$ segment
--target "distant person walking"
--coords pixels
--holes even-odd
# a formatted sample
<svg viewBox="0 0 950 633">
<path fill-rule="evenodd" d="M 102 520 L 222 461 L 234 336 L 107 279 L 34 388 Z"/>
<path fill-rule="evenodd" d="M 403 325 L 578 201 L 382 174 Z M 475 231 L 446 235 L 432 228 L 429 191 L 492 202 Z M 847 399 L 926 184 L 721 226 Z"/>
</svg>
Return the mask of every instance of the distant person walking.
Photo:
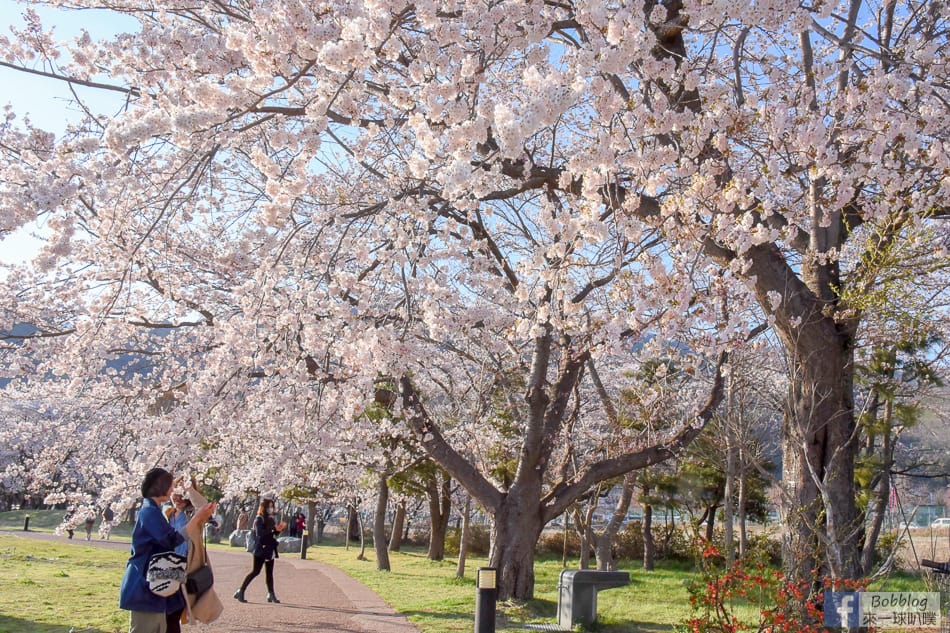
<svg viewBox="0 0 950 633">
<path fill-rule="evenodd" d="M 236 530 L 247 530 L 249 523 L 249 516 L 247 510 L 244 508 L 242 508 L 239 516 L 237 520 Z"/>
<path fill-rule="evenodd" d="M 111 530 L 114 524 L 115 514 L 111 507 L 112 506 L 106 506 L 101 515 L 100 527 L 99 530 L 100 540 L 110 540 Z"/>
<path fill-rule="evenodd" d="M 75 523 L 75 510 L 68 510 L 64 517 L 63 522 L 64 524 L 63 529 L 68 533 L 68 539 L 73 539 L 74 535 Z"/>
<path fill-rule="evenodd" d="M 143 499 L 142 507 L 138 513 L 132 535 L 131 553 L 120 587 L 119 608 L 130 611 L 129 633 L 167 633 L 166 613 L 182 609 L 186 606 L 181 591 L 167 597 L 158 596 L 150 590 L 146 576 L 149 559 L 155 554 L 172 550 L 187 540 L 187 532 L 200 531 L 200 523 L 207 520 L 213 512 L 215 504 L 209 503 L 196 510 L 193 517 L 187 522 L 185 532 L 176 531 L 168 522 L 159 507 L 169 500 L 174 488 L 174 478 L 168 471 L 154 467 L 145 474 L 141 487 Z"/>
<path fill-rule="evenodd" d="M 245 598 L 245 591 L 254 578 L 260 574 L 262 566 L 265 570 L 265 578 L 267 590 L 267 602 L 280 603 L 275 594 L 273 574 L 274 562 L 278 556 L 277 547 L 277 536 L 287 527 L 285 522 L 276 523 L 274 501 L 266 498 L 261 500 L 253 526 L 254 535 L 256 540 L 253 555 L 253 569 L 245 578 L 241 586 L 234 594 L 234 598 L 241 602 L 247 602 Z"/>
<path fill-rule="evenodd" d="M 95 523 L 95 514 L 90 514 L 85 517 L 84 523 L 84 529 L 86 536 L 86 540 L 89 541 L 91 540 L 92 533 Z"/>
<path fill-rule="evenodd" d="M 220 542 L 221 538 L 221 530 L 223 523 L 223 516 L 219 513 L 216 512 L 207 523 L 205 527 L 205 537 L 207 541 L 214 543 Z"/>
</svg>

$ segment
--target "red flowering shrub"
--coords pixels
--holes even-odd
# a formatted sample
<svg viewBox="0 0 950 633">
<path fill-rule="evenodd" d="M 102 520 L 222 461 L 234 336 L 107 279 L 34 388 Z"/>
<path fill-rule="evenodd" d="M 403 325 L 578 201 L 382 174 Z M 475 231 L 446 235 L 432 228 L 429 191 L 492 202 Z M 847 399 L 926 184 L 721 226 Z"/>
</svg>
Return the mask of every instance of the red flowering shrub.
<svg viewBox="0 0 950 633">
<path fill-rule="evenodd" d="M 809 582 L 796 583 L 786 578 L 781 571 L 768 568 L 762 561 L 747 562 L 737 561 L 727 568 L 723 557 L 714 544 L 702 540 L 697 547 L 702 575 L 687 586 L 694 615 L 686 623 L 686 630 L 692 633 L 822 633 L 827 630 L 823 625 L 823 593 L 809 590 L 815 585 Z M 822 584 L 826 589 L 854 591 L 864 588 L 864 581 L 850 581 L 825 579 Z M 758 620 L 737 617 L 736 608 L 743 603 L 758 610 Z"/>
</svg>

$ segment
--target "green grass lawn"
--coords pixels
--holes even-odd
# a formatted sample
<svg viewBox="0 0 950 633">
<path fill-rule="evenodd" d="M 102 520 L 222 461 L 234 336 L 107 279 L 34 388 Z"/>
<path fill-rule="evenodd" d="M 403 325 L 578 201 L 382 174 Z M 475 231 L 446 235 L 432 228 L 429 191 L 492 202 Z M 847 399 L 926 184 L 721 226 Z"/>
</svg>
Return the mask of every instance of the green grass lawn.
<svg viewBox="0 0 950 633">
<path fill-rule="evenodd" d="M 67 633 L 71 628 L 84 633 L 111 633 L 128 629 L 128 613 L 117 609 L 119 587 L 129 552 L 71 544 L 43 541 L 0 534 L 0 633 Z"/>
</svg>

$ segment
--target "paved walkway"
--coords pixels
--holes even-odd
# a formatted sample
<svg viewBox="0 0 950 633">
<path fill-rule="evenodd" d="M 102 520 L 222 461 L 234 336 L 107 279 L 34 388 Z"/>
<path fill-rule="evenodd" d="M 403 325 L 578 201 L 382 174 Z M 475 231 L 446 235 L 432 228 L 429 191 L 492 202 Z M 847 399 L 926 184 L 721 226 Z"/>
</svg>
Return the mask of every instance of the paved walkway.
<svg viewBox="0 0 950 633">
<path fill-rule="evenodd" d="M 233 599 L 232 595 L 251 568 L 251 555 L 239 549 L 227 550 L 211 548 L 208 553 L 215 571 L 215 588 L 226 608 L 218 622 L 194 628 L 199 633 L 420 633 L 417 628 L 368 588 L 336 568 L 312 559 L 301 560 L 297 554 L 282 554 L 275 564 L 275 590 L 282 604 L 270 604 L 265 601 L 266 590 L 263 571 L 251 584 L 246 593 L 247 603 L 242 604 Z M 129 540 L 98 541 L 94 532 L 93 541 L 86 541 L 81 530 L 71 542 L 62 536 L 38 532 L 4 531 L 9 535 L 128 550 Z M 312 557 L 319 549 L 307 553 Z"/>
</svg>

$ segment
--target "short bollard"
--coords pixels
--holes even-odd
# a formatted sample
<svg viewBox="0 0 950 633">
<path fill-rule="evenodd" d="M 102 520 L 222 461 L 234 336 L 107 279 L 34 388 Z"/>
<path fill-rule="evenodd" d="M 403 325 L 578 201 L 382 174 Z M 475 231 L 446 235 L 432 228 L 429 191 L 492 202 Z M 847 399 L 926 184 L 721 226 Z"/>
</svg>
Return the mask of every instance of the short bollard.
<svg viewBox="0 0 950 633">
<path fill-rule="evenodd" d="M 306 530 L 304 530 L 301 537 L 300 559 L 307 559 L 307 551 L 309 544 L 309 532 Z"/>
<path fill-rule="evenodd" d="M 477 590 L 474 629 L 474 633 L 495 633 L 497 592 L 497 568 L 479 567 L 477 573 L 476 586 Z"/>
<path fill-rule="evenodd" d="M 23 531 L 29 531 L 30 515 L 26 514 L 28 515 L 25 515 Z"/>
</svg>

